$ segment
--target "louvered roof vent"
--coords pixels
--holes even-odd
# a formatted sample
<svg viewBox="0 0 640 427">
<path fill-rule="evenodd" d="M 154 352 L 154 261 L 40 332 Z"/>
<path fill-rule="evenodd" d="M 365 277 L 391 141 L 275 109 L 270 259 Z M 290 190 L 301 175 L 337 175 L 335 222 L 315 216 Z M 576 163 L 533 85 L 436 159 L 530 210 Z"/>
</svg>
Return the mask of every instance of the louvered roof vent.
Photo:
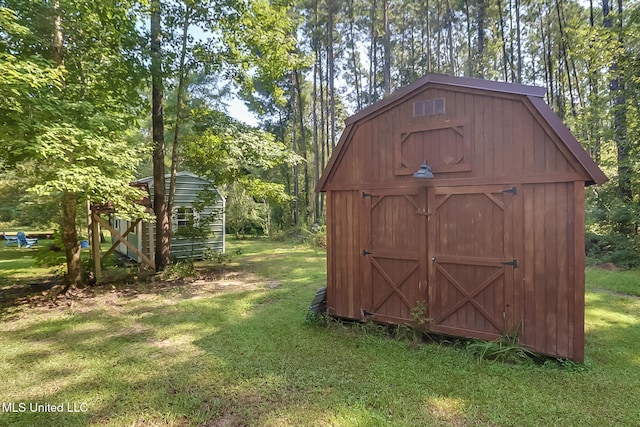
<svg viewBox="0 0 640 427">
<path fill-rule="evenodd" d="M 413 116 L 416 117 L 431 116 L 445 113 L 445 98 L 435 98 L 437 99 L 422 100 L 414 102 L 414 109 Z"/>
</svg>

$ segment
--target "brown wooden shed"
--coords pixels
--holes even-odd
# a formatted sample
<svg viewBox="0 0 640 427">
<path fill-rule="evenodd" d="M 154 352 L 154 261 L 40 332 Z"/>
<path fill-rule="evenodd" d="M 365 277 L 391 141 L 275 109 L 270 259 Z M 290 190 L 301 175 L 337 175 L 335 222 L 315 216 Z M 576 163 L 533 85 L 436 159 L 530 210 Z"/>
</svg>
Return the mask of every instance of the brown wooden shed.
<svg viewBox="0 0 640 427">
<path fill-rule="evenodd" d="M 376 321 L 395 324 L 415 324 L 416 313 L 427 319 L 426 328 L 430 332 L 489 340 L 516 334 L 520 344 L 543 354 L 584 361 L 584 186 L 608 180 L 543 99 L 544 88 L 430 74 L 351 117 L 316 189 L 327 194 L 327 306 L 330 314 L 341 318 Z M 421 180 L 412 176 L 426 159 L 434 177 Z"/>
</svg>

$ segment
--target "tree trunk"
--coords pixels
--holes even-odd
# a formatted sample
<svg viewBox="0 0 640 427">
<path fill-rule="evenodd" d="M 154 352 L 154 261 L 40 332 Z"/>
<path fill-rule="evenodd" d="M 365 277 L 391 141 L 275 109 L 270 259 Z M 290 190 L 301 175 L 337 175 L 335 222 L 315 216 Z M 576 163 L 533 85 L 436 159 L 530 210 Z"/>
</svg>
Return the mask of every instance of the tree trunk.
<svg viewBox="0 0 640 427">
<path fill-rule="evenodd" d="M 295 80 L 295 85 L 298 101 L 297 103 L 298 107 L 298 116 L 300 131 L 300 142 L 301 154 L 304 159 L 303 166 L 304 203 L 305 221 L 308 221 L 310 211 L 310 199 L 309 195 L 310 191 L 309 172 L 307 154 L 307 147 L 304 123 L 304 108 L 301 90 L 300 79 L 300 74 L 298 70 L 294 70 Z"/>
<path fill-rule="evenodd" d="M 426 0 L 425 9 L 425 19 L 424 19 L 426 30 L 425 28 L 426 36 L 426 44 L 427 48 L 426 57 L 427 71 L 429 74 L 432 70 L 432 62 L 431 33 L 431 27 L 430 23 L 429 14 L 430 9 L 429 0 Z"/>
<path fill-rule="evenodd" d="M 543 63 L 544 67 L 545 85 L 547 89 L 547 102 L 552 105 L 554 100 L 553 68 L 551 57 L 551 52 L 547 48 L 547 37 L 545 29 L 545 25 L 543 19 L 543 10 L 541 4 L 538 7 L 538 15 L 540 27 L 541 37 Z"/>
<path fill-rule="evenodd" d="M 437 26 L 436 49 L 436 69 L 437 73 L 442 73 L 441 66 L 441 48 L 443 43 L 442 40 L 442 27 L 443 27 L 441 18 L 442 14 L 441 6 L 442 4 L 442 0 L 437 0 L 437 22 L 436 20 Z"/>
<path fill-rule="evenodd" d="M 614 139 L 616 144 L 617 150 L 618 191 L 621 198 L 626 202 L 630 202 L 632 199 L 630 155 L 630 149 L 626 134 L 626 99 L 624 93 L 624 86 L 619 68 L 618 59 L 616 54 L 613 62 L 610 67 L 610 72 L 612 76 L 610 83 L 610 92 L 613 100 L 614 130 Z M 622 0 L 618 0 L 617 7 L 618 5 L 618 34 L 617 39 L 619 48 L 623 46 L 622 29 Z M 610 14 L 610 7 L 607 0 L 603 0 L 603 7 L 604 27 L 608 29 L 612 29 L 612 22 Z"/>
<path fill-rule="evenodd" d="M 327 54 L 329 89 L 329 102 L 330 126 L 329 131 L 330 135 L 331 147 L 335 146 L 336 142 L 335 113 L 335 75 L 334 52 L 334 41 L 333 37 L 334 25 L 334 9 L 333 0 L 328 0 L 328 47 Z"/>
<path fill-rule="evenodd" d="M 318 0 L 316 0 L 314 17 L 315 21 L 315 28 L 314 37 L 317 37 L 315 49 L 316 49 L 316 68 L 313 72 L 317 71 L 317 81 L 314 81 L 314 102 L 317 106 L 314 106 L 314 140 L 316 156 L 316 184 L 319 180 L 320 172 L 325 166 L 325 123 L 325 119 L 324 82 L 322 53 L 323 49 L 318 35 L 320 28 L 318 17 L 319 9 Z M 324 193 L 316 194 L 316 206 L 317 218 L 322 217 L 324 210 Z M 317 101 L 318 96 L 320 101 L 320 117 L 318 122 Z"/>
<path fill-rule="evenodd" d="M 516 81 L 516 67 L 514 63 L 515 61 L 514 57 L 515 57 L 514 39 L 513 30 L 514 26 L 513 19 L 514 21 L 513 14 L 513 0 L 509 0 L 508 4 L 509 8 L 509 63 L 511 79 L 512 83 Z"/>
<path fill-rule="evenodd" d="M 326 121 L 327 123 L 326 106 L 327 106 L 325 92 L 325 73 L 323 70 L 322 49 L 319 45 L 318 50 L 318 74 L 320 95 L 320 130 L 321 166 L 323 170 L 327 162 L 326 158 L 325 141 L 328 140 Z M 324 193 L 320 193 L 320 213 L 324 212 Z"/>
<path fill-rule="evenodd" d="M 484 78 L 484 45 L 485 41 L 484 34 L 485 8 L 485 4 L 484 0 L 477 0 L 477 5 L 478 9 L 477 16 L 477 44 L 478 46 L 477 59 L 475 62 L 476 68 L 476 76 L 480 78 Z"/>
<path fill-rule="evenodd" d="M 601 163 L 601 138 L 597 130 L 602 128 L 596 124 L 594 120 L 589 120 L 589 136 L 592 140 L 590 150 L 592 156 L 598 165 Z M 593 63 L 588 63 L 587 69 L 589 70 L 589 93 L 588 97 L 590 98 L 592 103 L 600 97 L 597 81 L 598 73 L 597 69 Z M 589 24 L 592 34 L 595 26 L 595 21 L 593 0 L 590 0 L 589 6 L 590 12 Z M 593 49 L 593 39 L 590 38 L 590 48 Z"/>
<path fill-rule="evenodd" d="M 564 14 L 561 8 L 561 1 L 556 1 L 556 10 L 558 21 L 558 25 L 560 40 L 561 58 L 563 62 L 566 74 L 572 116 L 576 117 L 577 114 L 576 109 L 573 91 L 573 86 L 571 73 L 567 51 L 567 37 L 564 28 Z"/>
<path fill-rule="evenodd" d="M 371 104 L 377 100 L 377 47 L 376 22 L 377 1 L 373 0 L 370 11 L 370 36 L 369 59 L 369 95 L 368 104 Z"/>
<path fill-rule="evenodd" d="M 179 154 L 179 143 L 180 127 L 182 120 L 182 115 L 184 108 L 184 94 L 186 85 L 187 73 L 185 66 L 187 47 L 187 42 L 189 34 L 191 6 L 186 5 L 183 26 L 182 40 L 178 74 L 178 84 L 176 96 L 176 107 L 174 131 L 171 156 L 170 179 L 169 192 L 167 204 L 167 213 L 169 225 L 171 223 L 175 194 L 178 167 L 180 163 Z"/>
<path fill-rule="evenodd" d="M 501 0 L 498 0 L 497 3 L 498 7 L 498 11 L 500 15 L 499 22 L 500 33 L 502 50 L 503 62 L 503 75 L 504 81 L 508 81 L 508 60 L 506 44 L 505 32 L 505 28 L 503 14 L 503 9 Z"/>
<path fill-rule="evenodd" d="M 517 82 L 522 84 L 522 52 L 521 29 L 520 0 L 515 0 L 516 25 L 517 57 Z"/>
<path fill-rule="evenodd" d="M 350 43 L 351 54 L 353 63 L 354 81 L 356 93 L 356 103 L 358 111 L 362 109 L 362 94 L 360 74 L 359 70 L 358 53 L 356 49 L 356 43 L 354 29 L 354 9 L 353 0 L 348 0 L 349 14 L 349 21 Z"/>
<path fill-rule="evenodd" d="M 472 43 L 471 36 L 472 38 L 471 25 L 471 19 L 469 5 L 469 0 L 464 0 L 464 3 L 466 18 L 467 56 L 467 65 L 465 75 L 469 77 L 473 76 L 474 63 L 473 59 L 472 50 Z"/>
<path fill-rule="evenodd" d="M 447 40 L 449 55 L 449 74 L 453 76 L 455 74 L 454 59 L 453 34 L 453 12 L 451 8 L 449 0 L 446 0 L 446 8 L 447 36 Z"/>
<path fill-rule="evenodd" d="M 63 38 L 62 25 L 60 11 L 60 5 L 59 0 L 54 1 L 54 10 L 55 14 L 54 19 L 54 31 L 52 43 L 52 47 L 54 63 L 57 68 L 64 66 L 63 45 Z"/>
<path fill-rule="evenodd" d="M 62 195 L 61 218 L 61 235 L 65 250 L 67 273 L 65 277 L 65 284 L 63 290 L 64 293 L 73 285 L 82 283 L 81 249 L 78 241 L 77 226 L 77 200 L 76 193 L 70 192 L 64 190 Z M 53 59 L 55 66 L 59 68 L 64 65 L 64 38 L 62 28 L 62 20 L 60 12 L 60 2 L 57 0 L 54 3 L 54 30 L 52 44 Z M 67 154 L 69 163 L 73 163 L 73 151 Z"/>
<path fill-rule="evenodd" d="M 389 7 L 388 0 L 383 0 L 383 46 L 384 62 L 383 66 L 384 90 L 384 96 L 388 96 L 391 92 L 391 43 L 390 39 L 389 16 L 388 9 Z"/>
<path fill-rule="evenodd" d="M 291 74 L 292 83 L 291 88 L 291 113 L 292 121 L 291 119 L 292 127 L 292 151 L 297 154 L 296 109 L 296 95 L 295 91 L 296 87 L 296 73 L 294 69 Z M 294 222 L 295 226 L 298 226 L 300 222 L 299 215 L 299 175 L 298 164 L 296 161 L 293 165 L 294 193 Z"/>
<path fill-rule="evenodd" d="M 151 0 L 151 65 L 152 87 L 152 117 L 153 159 L 154 211 L 156 218 L 155 263 L 158 271 L 170 264 L 170 224 L 167 209 L 165 183 L 165 167 L 164 163 L 165 157 L 164 127 L 163 114 L 163 90 L 160 40 L 161 42 L 161 21 L 160 0 Z"/>
<path fill-rule="evenodd" d="M 65 278 L 65 291 L 72 285 L 82 283 L 81 250 L 78 239 L 76 219 L 77 211 L 77 199 L 75 193 L 64 191 L 62 198 L 62 218 L 61 223 L 62 239 L 64 243 L 67 268 L 67 274 Z M 93 262 L 100 262 L 99 258 Z"/>
<path fill-rule="evenodd" d="M 317 60 L 314 64 L 313 75 L 313 85 L 312 108 L 313 134 L 314 156 L 314 186 L 318 184 L 320 176 L 320 158 L 319 145 L 317 105 L 317 98 L 318 94 L 317 91 L 318 69 Z M 314 223 L 318 223 L 320 216 L 320 198 L 318 192 L 314 192 Z"/>
</svg>

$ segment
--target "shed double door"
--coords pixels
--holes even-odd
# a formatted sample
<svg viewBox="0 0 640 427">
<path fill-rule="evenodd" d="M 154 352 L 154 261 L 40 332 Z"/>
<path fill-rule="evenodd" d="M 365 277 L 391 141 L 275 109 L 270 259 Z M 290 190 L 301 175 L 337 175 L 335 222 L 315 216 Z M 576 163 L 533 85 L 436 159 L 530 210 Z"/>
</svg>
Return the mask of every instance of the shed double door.
<svg viewBox="0 0 640 427">
<path fill-rule="evenodd" d="M 429 283 L 428 287 L 429 327 L 431 331 L 458 336 L 492 339 L 516 332 L 522 318 L 522 312 L 514 298 L 514 278 L 518 263 L 514 248 L 514 208 L 517 202 L 517 188 L 500 185 L 485 186 L 433 188 L 428 190 L 429 223 L 428 232 Z"/>
<path fill-rule="evenodd" d="M 522 318 L 521 308 L 514 299 L 514 276 L 517 266 L 513 240 L 514 214 L 517 189 L 502 185 L 447 187 L 364 192 L 363 251 L 362 255 L 365 278 L 361 291 L 362 317 L 392 323 L 413 323 L 416 313 L 427 317 L 429 330 L 449 335 L 493 339 L 516 330 Z"/>
</svg>

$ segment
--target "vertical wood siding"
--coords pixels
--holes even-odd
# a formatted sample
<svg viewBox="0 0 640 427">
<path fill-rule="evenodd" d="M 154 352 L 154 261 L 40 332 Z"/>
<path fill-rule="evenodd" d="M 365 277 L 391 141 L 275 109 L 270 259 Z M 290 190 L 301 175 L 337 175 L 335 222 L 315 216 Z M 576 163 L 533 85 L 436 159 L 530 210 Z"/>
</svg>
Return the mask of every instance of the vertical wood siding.
<svg viewBox="0 0 640 427">
<path fill-rule="evenodd" d="M 577 272 L 584 269 L 583 255 L 584 251 L 584 230 L 578 227 L 585 222 L 576 219 L 583 214 L 581 201 L 576 199 L 574 187 L 584 188 L 574 183 L 523 185 L 524 212 L 523 216 L 524 228 L 523 251 L 524 255 L 522 264 L 524 296 L 523 324 L 520 342 L 543 353 L 582 359 L 583 327 L 575 319 L 582 316 L 580 307 L 583 303 L 584 281 Z M 576 247 L 580 247 L 582 252 L 576 253 Z"/>
<path fill-rule="evenodd" d="M 327 255 L 330 268 L 328 279 L 327 306 L 330 313 L 339 317 L 354 318 L 360 318 L 360 289 L 361 279 L 360 261 L 362 249 L 360 247 L 359 222 L 362 196 L 356 191 L 336 191 L 327 193 L 328 223 L 328 248 Z"/>
<path fill-rule="evenodd" d="M 443 126 L 453 121 L 465 121 L 464 134 L 468 133 L 471 144 L 470 158 L 465 160 L 471 162 L 471 171 L 446 172 L 437 176 L 442 179 L 465 178 L 517 178 L 521 181 L 538 178 L 543 174 L 551 176 L 565 176 L 571 173 L 576 173 L 579 168 L 568 152 L 543 122 L 532 110 L 524 98 L 511 97 L 435 89 L 428 89 L 416 94 L 406 102 L 358 124 L 340 162 L 343 167 L 338 167 L 328 182 L 328 189 L 354 189 L 359 186 L 388 186 L 392 183 L 410 185 L 414 182 L 411 177 L 397 174 L 395 165 L 399 161 L 395 152 L 404 130 Z M 450 145 L 455 144 L 456 134 L 445 129 L 426 132 L 414 132 L 402 146 L 403 158 L 410 170 L 415 171 L 426 158 L 433 164 L 439 162 L 439 157 L 450 154 Z M 413 118 L 413 101 L 439 97 L 446 99 L 446 114 Z M 425 146 L 432 147 L 428 152 L 423 151 Z"/>
<path fill-rule="evenodd" d="M 545 354 L 582 361 L 584 356 L 584 182 L 589 179 L 583 166 L 528 98 L 518 95 L 434 84 L 419 89 L 399 103 L 392 104 L 349 124 L 349 136 L 322 188 L 327 191 L 328 255 L 328 306 L 331 314 L 352 319 L 372 318 L 393 323 L 407 323 L 412 304 L 426 298 L 435 321 L 429 326 L 433 330 L 454 335 L 494 338 L 506 334 L 518 334 L 521 344 Z M 445 98 L 446 113 L 432 116 L 413 117 L 414 101 Z M 420 182 L 410 176 L 426 158 L 433 167 L 435 178 Z M 371 249 L 374 255 L 363 257 L 363 249 Z M 510 266 L 512 258 L 518 260 L 518 267 Z M 438 261 L 431 262 L 432 254 L 438 254 Z M 517 193 L 503 192 L 515 186 Z"/>
</svg>

